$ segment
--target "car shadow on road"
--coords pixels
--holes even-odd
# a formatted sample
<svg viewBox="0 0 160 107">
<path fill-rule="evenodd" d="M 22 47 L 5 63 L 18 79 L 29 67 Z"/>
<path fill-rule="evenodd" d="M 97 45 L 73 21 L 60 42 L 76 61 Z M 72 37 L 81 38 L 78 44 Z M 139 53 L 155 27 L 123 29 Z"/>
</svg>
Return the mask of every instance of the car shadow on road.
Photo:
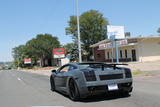
<svg viewBox="0 0 160 107">
<path fill-rule="evenodd" d="M 110 94 L 106 94 L 98 95 L 90 96 L 84 99 L 81 99 L 80 102 L 84 102 L 86 103 L 89 102 L 87 103 L 91 102 L 95 102 L 106 101 L 113 100 L 121 98 L 126 98 L 131 96 L 129 95 L 124 95 L 120 93 L 108 93 Z"/>
<path fill-rule="evenodd" d="M 110 93 L 98 95 L 93 95 L 86 98 L 81 99 L 78 101 L 75 102 L 82 102 L 86 103 L 95 102 L 106 101 L 113 100 L 121 98 L 126 98 L 132 96 L 130 94 L 126 95 L 125 95 L 121 93 L 115 93 L 117 92 L 113 93 Z M 59 91 L 54 91 L 57 93 L 63 96 L 64 96 L 64 97 L 69 99 L 69 95 L 68 97 L 66 94 L 58 92 Z"/>
</svg>

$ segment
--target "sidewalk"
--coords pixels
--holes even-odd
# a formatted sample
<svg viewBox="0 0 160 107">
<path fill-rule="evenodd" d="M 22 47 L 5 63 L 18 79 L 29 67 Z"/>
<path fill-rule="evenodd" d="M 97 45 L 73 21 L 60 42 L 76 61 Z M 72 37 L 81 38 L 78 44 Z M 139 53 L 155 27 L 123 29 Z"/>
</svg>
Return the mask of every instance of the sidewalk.
<svg viewBox="0 0 160 107">
<path fill-rule="evenodd" d="M 38 74 L 43 75 L 51 76 L 49 75 L 51 75 L 51 71 L 54 69 L 57 69 L 57 67 L 42 67 L 44 68 L 31 69 L 20 69 L 19 71 L 29 72 Z"/>
<path fill-rule="evenodd" d="M 160 61 L 155 61 L 157 62 L 131 62 L 127 64 L 129 64 L 128 67 L 133 71 L 138 71 L 136 70 L 145 71 L 160 71 Z"/>
</svg>

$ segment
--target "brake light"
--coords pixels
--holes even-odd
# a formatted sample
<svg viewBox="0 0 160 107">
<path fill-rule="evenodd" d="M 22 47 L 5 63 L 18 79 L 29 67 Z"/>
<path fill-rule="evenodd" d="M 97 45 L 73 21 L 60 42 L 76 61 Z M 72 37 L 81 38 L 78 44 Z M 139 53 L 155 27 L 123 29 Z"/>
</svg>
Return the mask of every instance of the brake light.
<svg viewBox="0 0 160 107">
<path fill-rule="evenodd" d="M 132 78 L 132 74 L 130 69 L 126 68 L 124 69 L 125 71 L 125 77 L 128 78 Z"/>
<path fill-rule="evenodd" d="M 94 70 L 90 70 L 92 71 L 85 71 L 83 72 L 85 76 L 87 82 L 88 81 L 96 81 L 96 76 Z"/>
</svg>

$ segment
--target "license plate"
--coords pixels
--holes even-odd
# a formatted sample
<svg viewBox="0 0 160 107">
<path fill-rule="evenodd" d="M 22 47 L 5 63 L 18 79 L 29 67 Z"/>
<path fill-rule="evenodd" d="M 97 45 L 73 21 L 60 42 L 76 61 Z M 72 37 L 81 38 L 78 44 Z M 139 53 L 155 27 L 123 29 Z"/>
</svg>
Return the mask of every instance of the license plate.
<svg viewBox="0 0 160 107">
<path fill-rule="evenodd" d="M 118 90 L 118 85 L 116 84 L 108 84 L 108 89 L 109 91 Z"/>
</svg>

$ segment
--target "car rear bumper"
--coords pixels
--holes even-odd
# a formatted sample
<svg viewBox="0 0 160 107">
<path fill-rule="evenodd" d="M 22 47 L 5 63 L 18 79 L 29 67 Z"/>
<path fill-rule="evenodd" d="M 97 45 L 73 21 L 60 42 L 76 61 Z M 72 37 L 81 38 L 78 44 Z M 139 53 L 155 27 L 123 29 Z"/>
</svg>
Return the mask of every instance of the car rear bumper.
<svg viewBox="0 0 160 107">
<path fill-rule="evenodd" d="M 118 92 L 117 91 L 121 92 L 125 91 L 126 92 L 132 92 L 133 87 L 132 86 L 132 82 L 127 82 L 123 83 L 117 83 L 118 87 L 118 90 L 111 91 L 108 89 L 108 85 L 107 84 L 105 85 L 92 85 L 83 87 L 83 91 L 80 92 L 81 99 L 82 98 L 84 98 L 91 95 L 95 95 L 103 93 L 116 92 L 114 91 Z"/>
<path fill-rule="evenodd" d="M 109 91 L 108 88 L 108 86 L 106 85 L 100 85 L 98 86 L 91 86 L 87 87 L 88 89 L 88 91 L 99 91 L 100 90 Z M 131 86 L 132 88 L 132 82 L 128 82 L 130 83 L 120 83 L 116 85 L 118 85 L 118 89 L 121 90 L 126 90 L 124 89 L 128 90 Z"/>
</svg>

